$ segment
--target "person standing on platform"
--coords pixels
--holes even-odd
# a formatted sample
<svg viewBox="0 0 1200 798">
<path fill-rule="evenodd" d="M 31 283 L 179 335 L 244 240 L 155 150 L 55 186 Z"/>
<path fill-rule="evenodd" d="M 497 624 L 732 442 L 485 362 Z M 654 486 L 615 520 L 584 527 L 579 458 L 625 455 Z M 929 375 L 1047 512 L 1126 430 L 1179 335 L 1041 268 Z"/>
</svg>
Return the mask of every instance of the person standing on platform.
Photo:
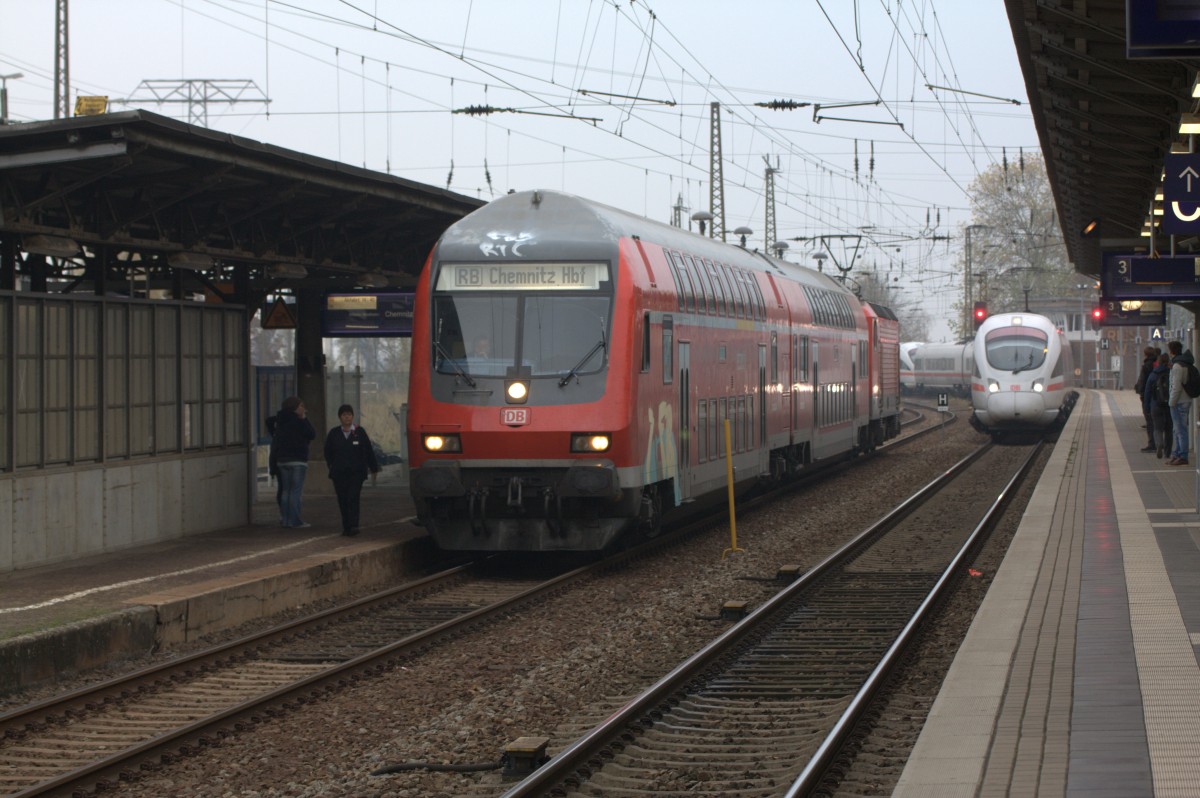
<svg viewBox="0 0 1200 798">
<path fill-rule="evenodd" d="M 1150 409 L 1150 403 L 1146 399 L 1146 383 L 1156 364 L 1158 353 L 1153 347 L 1146 346 L 1143 351 L 1144 356 L 1140 373 L 1135 385 L 1135 391 L 1143 400 L 1143 412 L 1148 443 L 1141 451 L 1146 452 L 1154 452 L 1157 448 L 1155 438 L 1153 421 Z"/>
<path fill-rule="evenodd" d="M 306 416 L 306 407 L 299 397 L 293 396 L 285 399 L 276 418 L 275 433 L 272 446 L 280 481 L 280 498 L 283 526 L 294 528 L 309 528 L 311 524 L 304 522 L 301 516 L 303 487 L 307 471 L 310 444 L 316 435 L 315 429 Z"/>
<path fill-rule="evenodd" d="M 348 404 L 344 404 L 338 408 L 339 425 L 330 430 L 325 440 L 324 455 L 335 490 L 342 521 L 344 535 L 353 536 L 359 533 L 360 501 L 362 486 L 369 472 L 373 475 L 378 474 L 380 469 L 371 441 L 365 429 L 354 423 L 354 409 Z"/>
<path fill-rule="evenodd" d="M 1152 427 L 1155 438 L 1156 457 L 1162 459 L 1172 448 L 1170 408 L 1170 355 L 1162 352 L 1158 357 L 1155 367 L 1147 377 L 1143 404 L 1144 408 L 1148 407 L 1152 421 Z"/>
<path fill-rule="evenodd" d="M 1187 364 L 1194 364 L 1194 358 L 1190 351 L 1183 351 L 1182 343 L 1176 339 L 1168 343 L 1168 352 L 1171 356 L 1170 383 L 1170 394 L 1171 418 L 1174 435 L 1174 447 L 1171 458 L 1165 463 L 1169 465 L 1188 465 L 1189 442 L 1188 427 L 1191 404 L 1191 399 L 1184 389 L 1187 373 Z"/>
</svg>

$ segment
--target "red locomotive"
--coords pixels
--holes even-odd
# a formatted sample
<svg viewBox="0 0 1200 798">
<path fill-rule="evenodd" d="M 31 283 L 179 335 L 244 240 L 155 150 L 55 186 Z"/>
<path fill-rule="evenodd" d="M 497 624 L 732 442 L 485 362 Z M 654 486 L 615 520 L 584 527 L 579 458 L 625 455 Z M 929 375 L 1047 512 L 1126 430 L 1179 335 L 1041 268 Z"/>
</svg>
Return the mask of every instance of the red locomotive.
<svg viewBox="0 0 1200 798">
<path fill-rule="evenodd" d="M 566 194 L 534 191 L 506 195 L 451 225 L 434 248 L 420 278 L 414 312 L 408 425 L 410 484 L 420 520 L 442 549 L 480 551 L 589 551 L 605 549 L 630 530 L 653 535 L 666 514 L 683 506 L 697 509 L 726 496 L 726 420 L 737 489 L 741 492 L 809 466 L 872 449 L 899 431 L 899 330 L 889 309 L 860 301 L 839 283 L 823 274 Z"/>
</svg>

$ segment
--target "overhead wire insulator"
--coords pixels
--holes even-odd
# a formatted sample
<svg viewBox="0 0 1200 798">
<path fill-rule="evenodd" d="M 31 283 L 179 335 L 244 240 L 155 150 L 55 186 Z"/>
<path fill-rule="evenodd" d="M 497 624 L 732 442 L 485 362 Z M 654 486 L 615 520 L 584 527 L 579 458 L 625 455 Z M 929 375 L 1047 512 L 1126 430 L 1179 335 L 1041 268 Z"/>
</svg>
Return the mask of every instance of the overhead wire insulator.
<svg viewBox="0 0 1200 798">
<path fill-rule="evenodd" d="M 812 104 L 808 102 L 801 102 L 793 100 L 772 100 L 767 102 L 756 102 L 753 106 L 766 108 L 774 110 L 794 110 L 807 107 Z"/>
</svg>

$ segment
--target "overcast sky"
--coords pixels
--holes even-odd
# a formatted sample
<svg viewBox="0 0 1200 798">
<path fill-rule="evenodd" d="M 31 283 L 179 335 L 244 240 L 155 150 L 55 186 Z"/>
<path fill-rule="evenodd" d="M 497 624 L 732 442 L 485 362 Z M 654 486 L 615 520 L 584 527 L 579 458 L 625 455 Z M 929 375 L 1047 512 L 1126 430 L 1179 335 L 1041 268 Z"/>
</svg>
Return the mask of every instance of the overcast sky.
<svg viewBox="0 0 1200 798">
<path fill-rule="evenodd" d="M 777 238 L 789 242 L 788 259 L 812 264 L 813 236 L 865 235 L 853 268 L 886 276 L 937 320 L 948 317 L 962 285 L 953 272 L 969 217 L 966 191 L 979 170 L 1039 149 L 1002 0 L 753 0 L 737 3 L 696 0 L 440 0 L 420 3 L 394 0 L 70 0 L 70 75 L 72 96 L 108 95 L 113 111 L 137 107 L 185 120 L 202 114 L 210 128 L 489 199 L 512 189 L 559 188 L 668 222 L 681 196 L 686 215 L 709 206 L 710 103 L 720 102 L 727 230 L 750 226 L 749 246 L 764 248 L 764 156 L 776 164 Z M 54 0 L 0 0 L 0 74 L 24 73 L 8 83 L 10 118 L 19 122 L 53 117 Z M 208 90 L 238 91 L 243 103 L 156 103 L 146 81 L 155 81 L 159 97 L 186 81 L 220 81 Z M 849 266 L 853 239 L 833 239 L 834 256 Z M 754 106 L 774 100 L 822 104 L 788 111 Z M 509 109 L 487 115 L 452 113 L 475 106 Z M 934 338 L 950 334 L 939 322 Z"/>
</svg>

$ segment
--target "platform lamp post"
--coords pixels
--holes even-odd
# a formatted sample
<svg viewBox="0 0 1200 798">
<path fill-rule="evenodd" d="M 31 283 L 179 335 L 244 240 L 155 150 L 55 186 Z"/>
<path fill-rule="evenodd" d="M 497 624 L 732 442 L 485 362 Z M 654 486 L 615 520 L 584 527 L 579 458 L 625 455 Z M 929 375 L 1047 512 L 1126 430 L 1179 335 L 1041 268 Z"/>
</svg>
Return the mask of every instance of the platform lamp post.
<svg viewBox="0 0 1200 798">
<path fill-rule="evenodd" d="M 23 73 L 13 73 L 5 75 L 0 75 L 0 125 L 8 125 L 8 104 L 7 81 L 20 79 L 24 77 Z"/>
<path fill-rule="evenodd" d="M 1084 331 L 1088 322 L 1088 317 L 1085 311 L 1084 302 L 1084 293 L 1093 287 L 1089 284 L 1077 284 L 1076 287 L 1079 291 L 1080 302 L 1079 329 L 1079 356 L 1078 361 L 1080 368 L 1084 368 Z"/>
<path fill-rule="evenodd" d="M 817 267 L 819 272 L 823 272 L 823 264 L 828 255 L 823 252 L 817 252 L 812 255 L 812 259 L 817 262 Z"/>
</svg>

